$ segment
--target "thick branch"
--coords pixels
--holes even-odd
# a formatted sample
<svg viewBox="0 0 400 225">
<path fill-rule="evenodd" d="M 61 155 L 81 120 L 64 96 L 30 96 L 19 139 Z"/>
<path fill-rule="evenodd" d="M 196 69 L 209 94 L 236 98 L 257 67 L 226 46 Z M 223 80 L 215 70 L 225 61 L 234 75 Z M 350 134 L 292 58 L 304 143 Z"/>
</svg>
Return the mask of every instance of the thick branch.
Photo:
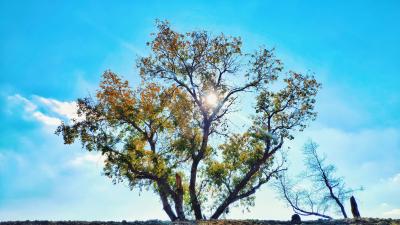
<svg viewBox="0 0 400 225">
<path fill-rule="evenodd" d="M 202 219 L 201 206 L 196 193 L 196 183 L 198 166 L 200 162 L 204 156 L 204 153 L 207 147 L 209 134 L 210 124 L 211 123 L 206 120 L 204 126 L 202 142 L 201 146 L 198 153 L 197 154 L 193 153 L 192 158 L 193 156 L 193 162 L 191 166 L 190 180 L 189 187 L 189 191 L 191 202 L 192 208 L 194 211 L 196 220 L 197 219 Z"/>
<path fill-rule="evenodd" d="M 237 197 L 239 193 L 248 183 L 255 173 L 256 174 L 260 169 L 261 165 L 265 163 L 276 151 L 282 147 L 283 143 L 283 139 L 281 139 L 281 142 L 270 151 L 267 147 L 262 158 L 257 161 L 250 169 L 242 179 L 235 187 L 232 191 L 226 198 L 219 206 L 211 217 L 213 219 L 218 219 L 219 217 L 230 204 L 238 200 Z"/>
</svg>

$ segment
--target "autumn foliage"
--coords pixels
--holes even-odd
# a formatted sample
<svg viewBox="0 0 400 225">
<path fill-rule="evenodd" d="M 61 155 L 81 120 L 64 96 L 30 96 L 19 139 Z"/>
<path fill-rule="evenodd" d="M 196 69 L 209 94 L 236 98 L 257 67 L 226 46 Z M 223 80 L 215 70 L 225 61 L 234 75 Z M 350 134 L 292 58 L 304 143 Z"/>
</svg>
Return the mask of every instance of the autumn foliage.
<svg viewBox="0 0 400 225">
<path fill-rule="evenodd" d="M 273 51 L 262 48 L 252 53 L 242 53 L 242 42 L 240 38 L 221 35 L 214 36 L 205 31 L 195 31 L 182 34 L 172 30 L 168 22 L 157 22 L 157 31 L 148 45 L 151 49 L 151 55 L 137 59 L 137 64 L 142 82 L 138 87 L 132 88 L 129 83 L 111 71 L 105 71 L 95 98 L 78 99 L 78 113 L 83 119 L 59 126 L 56 132 L 62 135 L 66 144 L 78 141 L 89 151 L 101 152 L 105 158 L 104 173 L 115 182 L 128 182 L 131 188 L 144 188 L 152 190 L 160 197 L 164 210 L 171 220 L 200 219 L 208 218 L 217 219 L 231 206 L 252 206 L 255 192 L 284 168 L 278 156 L 285 141 L 294 138 L 294 132 L 303 130 L 316 115 L 314 110 L 315 98 L 320 85 L 312 76 L 284 70 L 282 62 L 276 58 Z M 243 133 L 236 133 L 229 118 L 231 112 L 235 109 L 247 110 L 240 107 L 240 97 L 245 93 L 250 93 L 254 98 L 254 114 L 249 118 L 252 122 Z M 216 99 L 215 104 L 211 104 L 206 98 L 212 94 Z M 275 84 L 280 88 L 270 88 Z"/>
</svg>

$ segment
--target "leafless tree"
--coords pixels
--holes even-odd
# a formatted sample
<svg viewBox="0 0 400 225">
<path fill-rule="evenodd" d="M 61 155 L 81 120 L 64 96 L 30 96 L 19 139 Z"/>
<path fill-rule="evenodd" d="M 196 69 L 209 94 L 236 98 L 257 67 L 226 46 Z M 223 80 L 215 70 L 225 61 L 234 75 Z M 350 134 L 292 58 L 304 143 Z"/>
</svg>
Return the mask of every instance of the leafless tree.
<svg viewBox="0 0 400 225">
<path fill-rule="evenodd" d="M 312 215 L 324 218 L 331 219 L 332 217 L 328 215 L 331 209 L 336 209 L 344 218 L 348 218 L 344 205 L 345 200 L 349 198 L 355 190 L 354 189 L 346 188 L 343 177 L 339 177 L 335 174 L 336 170 L 335 166 L 331 164 L 326 164 L 326 156 L 320 156 L 317 151 L 318 146 L 315 142 L 309 141 L 304 147 L 303 151 L 305 158 L 305 162 L 306 170 L 302 177 L 303 177 L 302 183 L 310 182 L 311 186 L 309 189 L 301 188 L 299 182 L 291 182 L 286 174 L 281 174 L 277 185 L 282 198 L 285 199 L 295 212 L 301 215 L 308 216 Z"/>
<path fill-rule="evenodd" d="M 327 219 L 332 219 L 332 217 L 326 214 L 327 208 L 325 204 L 321 204 L 320 198 L 315 195 L 318 193 L 313 193 L 304 189 L 300 189 L 296 188 L 296 184 L 290 181 L 286 174 L 287 173 L 282 173 L 279 178 L 277 187 L 280 192 L 282 198 L 287 201 L 288 205 L 292 208 L 294 212 L 300 215 L 305 216 L 315 216 Z"/>
</svg>

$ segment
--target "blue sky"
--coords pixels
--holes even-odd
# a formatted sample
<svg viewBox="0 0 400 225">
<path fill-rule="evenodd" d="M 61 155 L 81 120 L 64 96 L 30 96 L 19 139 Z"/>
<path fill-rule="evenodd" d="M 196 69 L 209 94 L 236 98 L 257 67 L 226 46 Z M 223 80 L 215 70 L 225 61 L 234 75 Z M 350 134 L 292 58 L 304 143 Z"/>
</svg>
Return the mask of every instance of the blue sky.
<svg viewBox="0 0 400 225">
<path fill-rule="evenodd" d="M 328 161 L 337 165 L 339 174 L 345 176 L 347 184 L 352 187 L 365 186 L 365 191 L 356 194 L 362 216 L 400 218 L 400 66 L 398 54 L 400 50 L 400 2 L 394 1 L 169 1 L 121 1 L 117 3 L 93 1 L 11 1 L 0 0 L 0 102 L 2 106 L 0 110 L 0 220 L 36 219 L 121 220 L 149 219 L 154 218 L 167 219 L 157 197 L 148 192 L 131 191 L 123 184 L 114 186 L 107 178 L 101 175 L 101 158 L 81 150 L 79 145 L 63 146 L 61 138 L 53 134 L 57 123 L 74 116 L 74 99 L 93 93 L 103 71 L 110 69 L 137 84 L 138 76 L 134 65 L 137 57 L 149 53 L 145 45 L 154 29 L 154 19 L 167 19 L 179 31 L 184 32 L 196 29 L 205 29 L 217 34 L 221 32 L 242 37 L 245 49 L 251 50 L 263 45 L 269 48 L 275 47 L 277 56 L 283 60 L 287 68 L 303 72 L 312 71 L 323 85 L 317 102 L 318 119 L 291 143 L 290 161 L 294 168 L 301 168 L 301 148 L 309 137 L 320 144 L 320 150 L 327 155 Z M 267 186 L 257 193 L 256 206 L 249 212 L 243 213 L 239 209 L 232 212 L 227 218 L 289 219 L 291 212 L 283 202 L 276 200 L 274 192 Z"/>
</svg>

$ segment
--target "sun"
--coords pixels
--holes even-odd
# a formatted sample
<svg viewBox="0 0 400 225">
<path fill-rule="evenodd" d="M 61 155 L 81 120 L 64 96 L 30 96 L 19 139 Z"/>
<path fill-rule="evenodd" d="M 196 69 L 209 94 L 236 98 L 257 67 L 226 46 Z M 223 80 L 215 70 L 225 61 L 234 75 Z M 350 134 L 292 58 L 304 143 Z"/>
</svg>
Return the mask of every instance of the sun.
<svg viewBox="0 0 400 225">
<path fill-rule="evenodd" d="M 214 93 L 210 93 L 206 95 L 205 98 L 205 103 L 210 106 L 214 106 L 217 105 L 218 101 L 218 98 L 216 94 Z"/>
</svg>

